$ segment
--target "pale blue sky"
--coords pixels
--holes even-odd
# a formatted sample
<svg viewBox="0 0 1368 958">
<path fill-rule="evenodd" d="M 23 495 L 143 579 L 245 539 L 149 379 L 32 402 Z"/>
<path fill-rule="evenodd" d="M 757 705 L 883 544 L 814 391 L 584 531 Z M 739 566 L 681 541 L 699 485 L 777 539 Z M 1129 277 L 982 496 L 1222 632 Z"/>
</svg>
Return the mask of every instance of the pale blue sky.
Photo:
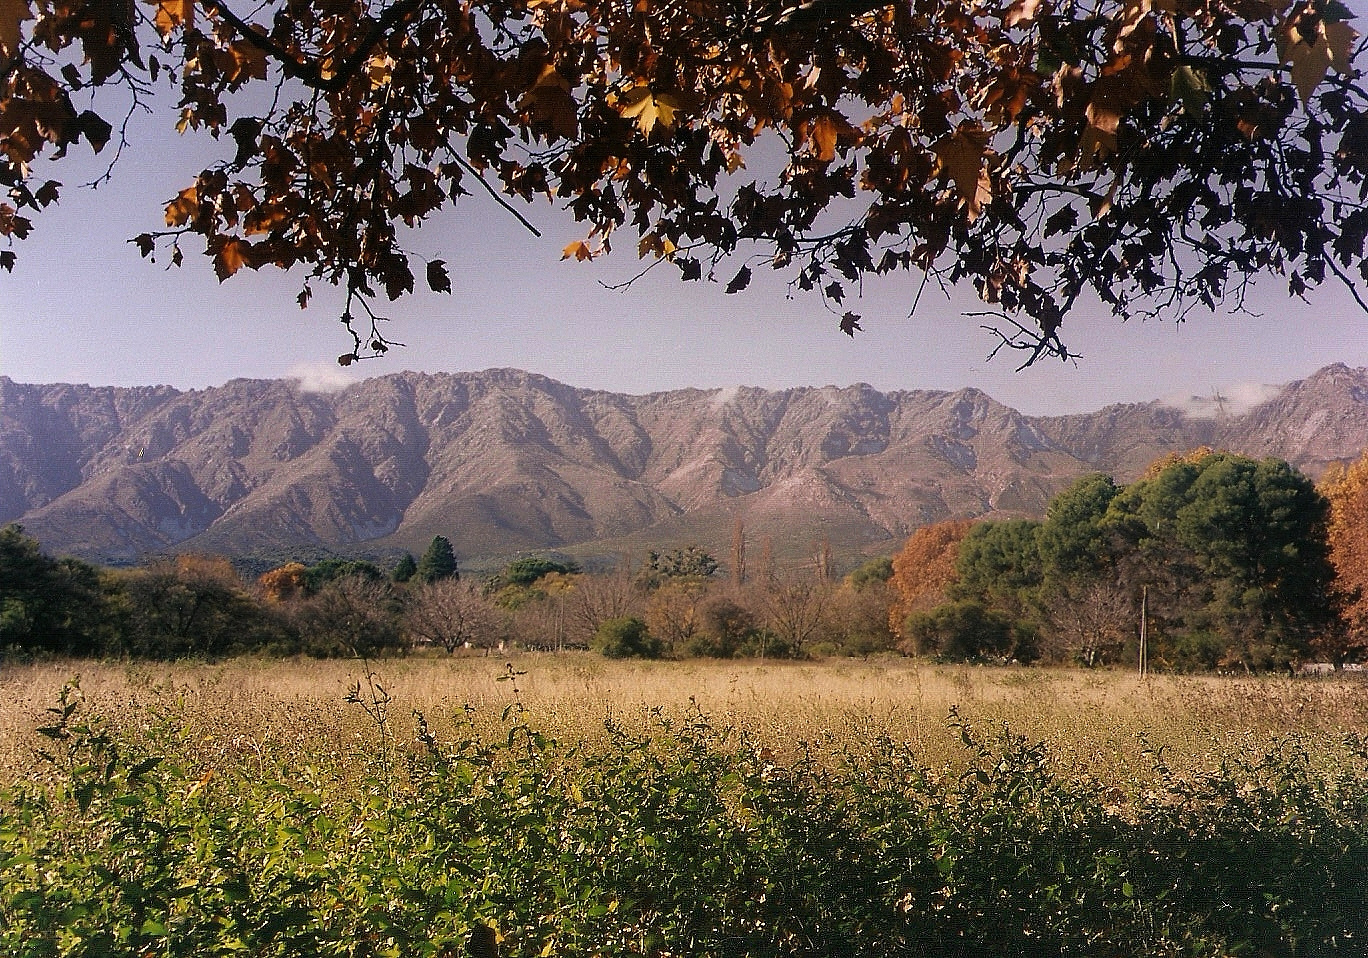
<svg viewBox="0 0 1368 958">
<path fill-rule="evenodd" d="M 403 370 L 462 371 L 513 365 L 579 386 L 637 393 L 681 387 L 839 385 L 867 382 L 883 390 L 974 386 L 1032 415 L 1091 410 L 1113 402 L 1193 395 L 1243 395 L 1247 386 L 1289 382 L 1332 362 L 1368 366 L 1368 320 L 1339 288 L 1327 284 L 1308 304 L 1288 300 L 1281 280 L 1271 276 L 1256 289 L 1258 316 L 1195 313 L 1186 324 L 1120 321 L 1101 311 L 1071 315 L 1066 339 L 1083 357 L 1074 365 L 1051 360 L 1018 373 L 1015 353 L 987 361 L 995 340 L 961 312 L 980 305 L 967 291 L 951 302 L 929 289 L 914 317 L 905 314 L 917 287 L 913 276 L 870 286 L 852 309 L 864 315 L 864 332 L 848 340 L 814 293 L 787 298 L 782 280 L 762 269 L 744 294 L 725 296 L 722 284 L 683 284 L 664 266 L 624 292 L 603 289 L 640 268 L 633 254 L 591 264 L 559 261 L 561 247 L 582 235 L 574 222 L 534 207 L 545 236 L 536 240 L 487 198 L 471 197 L 424 228 L 412 245 L 449 263 L 455 294 L 448 297 L 422 292 L 385 307 L 393 338 L 408 346 L 344 372 L 334 362 L 350 343 L 337 323 L 338 298 L 320 290 L 305 312 L 294 301 L 302 277 L 269 270 L 218 283 L 207 260 L 195 252 L 181 269 L 168 271 L 141 259 L 125 239 L 161 223 L 161 204 L 192 179 L 197 145 L 155 139 L 153 149 L 126 154 L 112 181 L 96 191 L 71 189 L 99 167 L 36 168 L 68 183 L 61 206 L 38 216 L 34 237 L 15 246 L 20 260 L 13 274 L 0 273 L 0 373 L 22 382 L 76 382 L 124 385 L 167 383 L 188 389 L 217 385 L 236 377 L 306 376 L 319 381 L 346 381 Z"/>
</svg>

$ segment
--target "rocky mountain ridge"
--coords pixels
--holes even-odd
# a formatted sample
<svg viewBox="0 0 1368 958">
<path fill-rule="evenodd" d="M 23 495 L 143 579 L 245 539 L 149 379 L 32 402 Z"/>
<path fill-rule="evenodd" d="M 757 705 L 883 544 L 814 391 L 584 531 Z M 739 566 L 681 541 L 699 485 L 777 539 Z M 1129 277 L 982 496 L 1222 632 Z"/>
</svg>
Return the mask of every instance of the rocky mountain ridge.
<svg viewBox="0 0 1368 958">
<path fill-rule="evenodd" d="M 0 376 L 0 522 L 20 522 L 52 552 L 127 563 L 176 550 L 277 556 L 303 550 L 366 553 L 421 549 L 434 534 L 446 534 L 468 562 L 536 549 L 627 553 L 697 541 L 723 555 L 738 518 L 750 536 L 769 538 L 777 556 L 802 556 L 822 537 L 842 554 L 889 552 L 918 525 L 952 516 L 1040 515 L 1051 496 L 1082 474 L 1102 470 L 1129 481 L 1157 456 L 1206 444 L 1255 456 L 1276 455 L 1317 476 L 1330 462 L 1355 459 L 1368 444 L 1368 371 L 1336 364 L 1285 387 L 1247 413 L 1193 417 L 1160 402 L 1111 406 L 1091 414 L 1029 417 L 976 390 L 880 392 L 867 385 L 766 390 L 746 387 L 630 395 L 581 389 L 515 369 L 446 374 L 394 373 L 332 393 L 305 392 L 291 381 L 237 380 L 206 390 L 19 384 Z"/>
</svg>

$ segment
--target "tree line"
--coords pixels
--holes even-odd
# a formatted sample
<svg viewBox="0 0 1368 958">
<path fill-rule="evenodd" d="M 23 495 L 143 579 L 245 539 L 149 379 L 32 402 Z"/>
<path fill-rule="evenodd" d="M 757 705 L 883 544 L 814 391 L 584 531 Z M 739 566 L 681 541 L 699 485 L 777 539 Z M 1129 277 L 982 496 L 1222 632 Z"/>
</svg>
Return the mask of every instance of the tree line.
<svg viewBox="0 0 1368 958">
<path fill-rule="evenodd" d="M 388 569 L 366 558 L 287 562 L 245 582 L 224 558 L 182 554 L 133 569 L 100 569 L 71 558 L 53 559 L 16 525 L 0 530 L 0 651 L 88 656 L 214 657 L 248 653 L 326 656 L 391 654 L 414 650 L 592 649 L 610 657 L 802 657 L 891 653 L 953 661 L 1070 663 L 1091 667 L 1135 662 L 1143 608 L 1151 664 L 1179 671 L 1288 669 L 1309 660 L 1345 665 L 1368 655 L 1368 458 L 1329 471 L 1319 487 L 1281 459 L 1258 460 L 1204 448 L 1163 458 L 1127 486 L 1102 473 L 1085 476 L 1054 498 L 1043 519 L 951 520 L 920 528 L 896 556 L 870 559 L 843 577 L 833 576 L 830 545 L 823 543 L 801 567 L 776 570 L 770 550 L 748 567 L 743 524 L 737 522 L 727 565 L 696 544 L 590 573 L 562 555 L 522 555 L 479 581 L 462 575 L 449 539 L 437 535 L 419 560 L 406 554 Z"/>
<path fill-rule="evenodd" d="M 336 656 L 396 654 L 414 650 L 595 649 L 609 656 L 803 656 L 836 652 L 867 652 L 892 648 L 885 581 L 892 568 L 888 559 L 874 560 L 882 572 L 832 583 L 803 570 L 744 583 L 719 577 L 720 562 L 700 546 L 649 554 L 645 561 L 589 574 L 564 556 L 519 556 L 480 582 L 461 574 L 449 540 L 439 535 L 419 560 L 406 555 L 387 570 L 372 560 L 332 558 L 309 564 L 292 560 L 246 582 L 225 557 L 180 555 L 131 569 L 102 569 L 73 558 L 52 559 L 18 525 L 0 529 L 0 653 L 156 658 L 219 657 L 241 654 Z"/>
<path fill-rule="evenodd" d="M 1090 666 L 1136 660 L 1143 616 L 1151 663 L 1174 670 L 1271 670 L 1314 660 L 1343 664 L 1363 657 L 1368 635 L 1364 607 L 1368 568 L 1359 561 L 1368 515 L 1368 457 L 1350 469 L 1331 470 L 1321 487 L 1280 459 L 1257 460 L 1204 448 L 1158 460 L 1136 482 L 1123 487 L 1103 473 L 1082 477 L 1052 501 L 1043 520 L 946 522 L 920 529 L 893 562 L 895 600 L 889 615 L 903 651 L 947 658 L 1070 661 Z"/>
</svg>

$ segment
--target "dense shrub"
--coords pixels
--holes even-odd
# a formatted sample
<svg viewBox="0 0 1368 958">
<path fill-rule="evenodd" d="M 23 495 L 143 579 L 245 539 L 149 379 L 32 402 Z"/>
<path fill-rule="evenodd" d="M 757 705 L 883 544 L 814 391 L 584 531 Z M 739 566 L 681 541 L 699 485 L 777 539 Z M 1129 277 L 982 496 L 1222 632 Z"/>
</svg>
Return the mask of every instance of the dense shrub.
<svg viewBox="0 0 1368 958">
<path fill-rule="evenodd" d="M 122 742 L 82 716 L 69 691 L 46 729 L 54 767 L 44 779 L 18 783 L 0 798 L 0 953 L 17 958 L 87 955 L 451 956 L 491 928 L 503 955 L 669 955 L 783 958 L 922 956 L 926 958 L 1105 958 L 1358 955 L 1368 927 L 1362 896 L 1368 869 L 1368 780 L 1362 743 L 1355 743 L 1333 768 L 1318 769 L 1294 742 L 1185 780 L 1155 761 L 1153 786 L 1128 797 L 1079 774 L 1060 774 L 1048 749 L 1006 732 L 987 740 L 951 716 L 964 741 L 963 770 L 944 776 L 922 766 L 908 747 L 883 737 L 828 747 L 793 742 L 784 754 L 689 711 L 642 735 L 609 724 L 602 745 L 561 744 L 528 725 L 521 710 L 483 734 L 473 721 L 446 743 L 420 722 L 411 746 L 397 744 L 384 710 L 372 709 L 379 739 L 337 759 L 183 766 L 175 712 L 148 716 L 149 738 Z"/>
<path fill-rule="evenodd" d="M 607 620 L 601 624 L 591 641 L 591 649 L 609 658 L 658 658 L 662 652 L 662 646 L 659 640 L 652 635 L 646 623 L 635 617 L 621 617 Z"/>
<path fill-rule="evenodd" d="M 1014 619 L 975 600 L 961 600 L 939 606 L 932 610 L 912 614 L 904 627 L 905 648 L 913 654 L 931 655 L 945 661 L 975 661 L 990 657 L 1001 658 L 1008 655 L 1013 645 Z"/>
</svg>

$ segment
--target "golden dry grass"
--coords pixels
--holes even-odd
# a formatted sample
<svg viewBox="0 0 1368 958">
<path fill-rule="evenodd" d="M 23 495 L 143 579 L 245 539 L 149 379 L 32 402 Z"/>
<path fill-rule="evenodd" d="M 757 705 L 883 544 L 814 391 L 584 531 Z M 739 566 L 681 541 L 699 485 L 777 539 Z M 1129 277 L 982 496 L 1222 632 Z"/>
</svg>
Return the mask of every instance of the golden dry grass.
<svg viewBox="0 0 1368 958">
<path fill-rule="evenodd" d="M 1177 770 L 1213 767 L 1226 757 L 1258 752 L 1282 735 L 1333 746 L 1349 733 L 1368 733 L 1368 684 L 1354 676 L 1318 679 L 1151 676 L 1143 680 L 1129 673 L 935 666 L 900 660 L 869 662 L 616 662 L 574 653 L 517 656 L 511 660 L 477 657 L 399 659 L 370 664 L 389 696 L 391 728 L 399 741 L 411 738 L 415 711 L 425 714 L 440 737 L 470 716 L 477 724 L 496 725 L 504 708 L 519 700 L 535 726 L 560 738 L 595 740 L 610 717 L 619 725 L 645 730 L 696 707 L 718 725 L 730 725 L 777 749 L 810 742 L 825 746 L 862 743 L 884 733 L 911 746 L 925 764 L 936 766 L 956 760 L 958 737 L 946 725 L 951 707 L 984 733 L 1002 728 L 1049 744 L 1065 765 L 1115 782 L 1149 766 L 1142 739 L 1165 749 L 1165 758 Z M 348 686 L 366 677 L 366 666 L 356 661 L 286 661 L 246 659 L 220 664 L 178 664 L 59 662 L 0 668 L 0 766 L 10 775 L 33 766 L 34 732 L 65 683 L 76 676 L 94 712 L 129 735 L 170 725 L 204 763 L 267 761 L 291 754 L 310 761 L 363 752 L 376 742 L 376 725 L 359 707 L 345 703 Z"/>
</svg>

